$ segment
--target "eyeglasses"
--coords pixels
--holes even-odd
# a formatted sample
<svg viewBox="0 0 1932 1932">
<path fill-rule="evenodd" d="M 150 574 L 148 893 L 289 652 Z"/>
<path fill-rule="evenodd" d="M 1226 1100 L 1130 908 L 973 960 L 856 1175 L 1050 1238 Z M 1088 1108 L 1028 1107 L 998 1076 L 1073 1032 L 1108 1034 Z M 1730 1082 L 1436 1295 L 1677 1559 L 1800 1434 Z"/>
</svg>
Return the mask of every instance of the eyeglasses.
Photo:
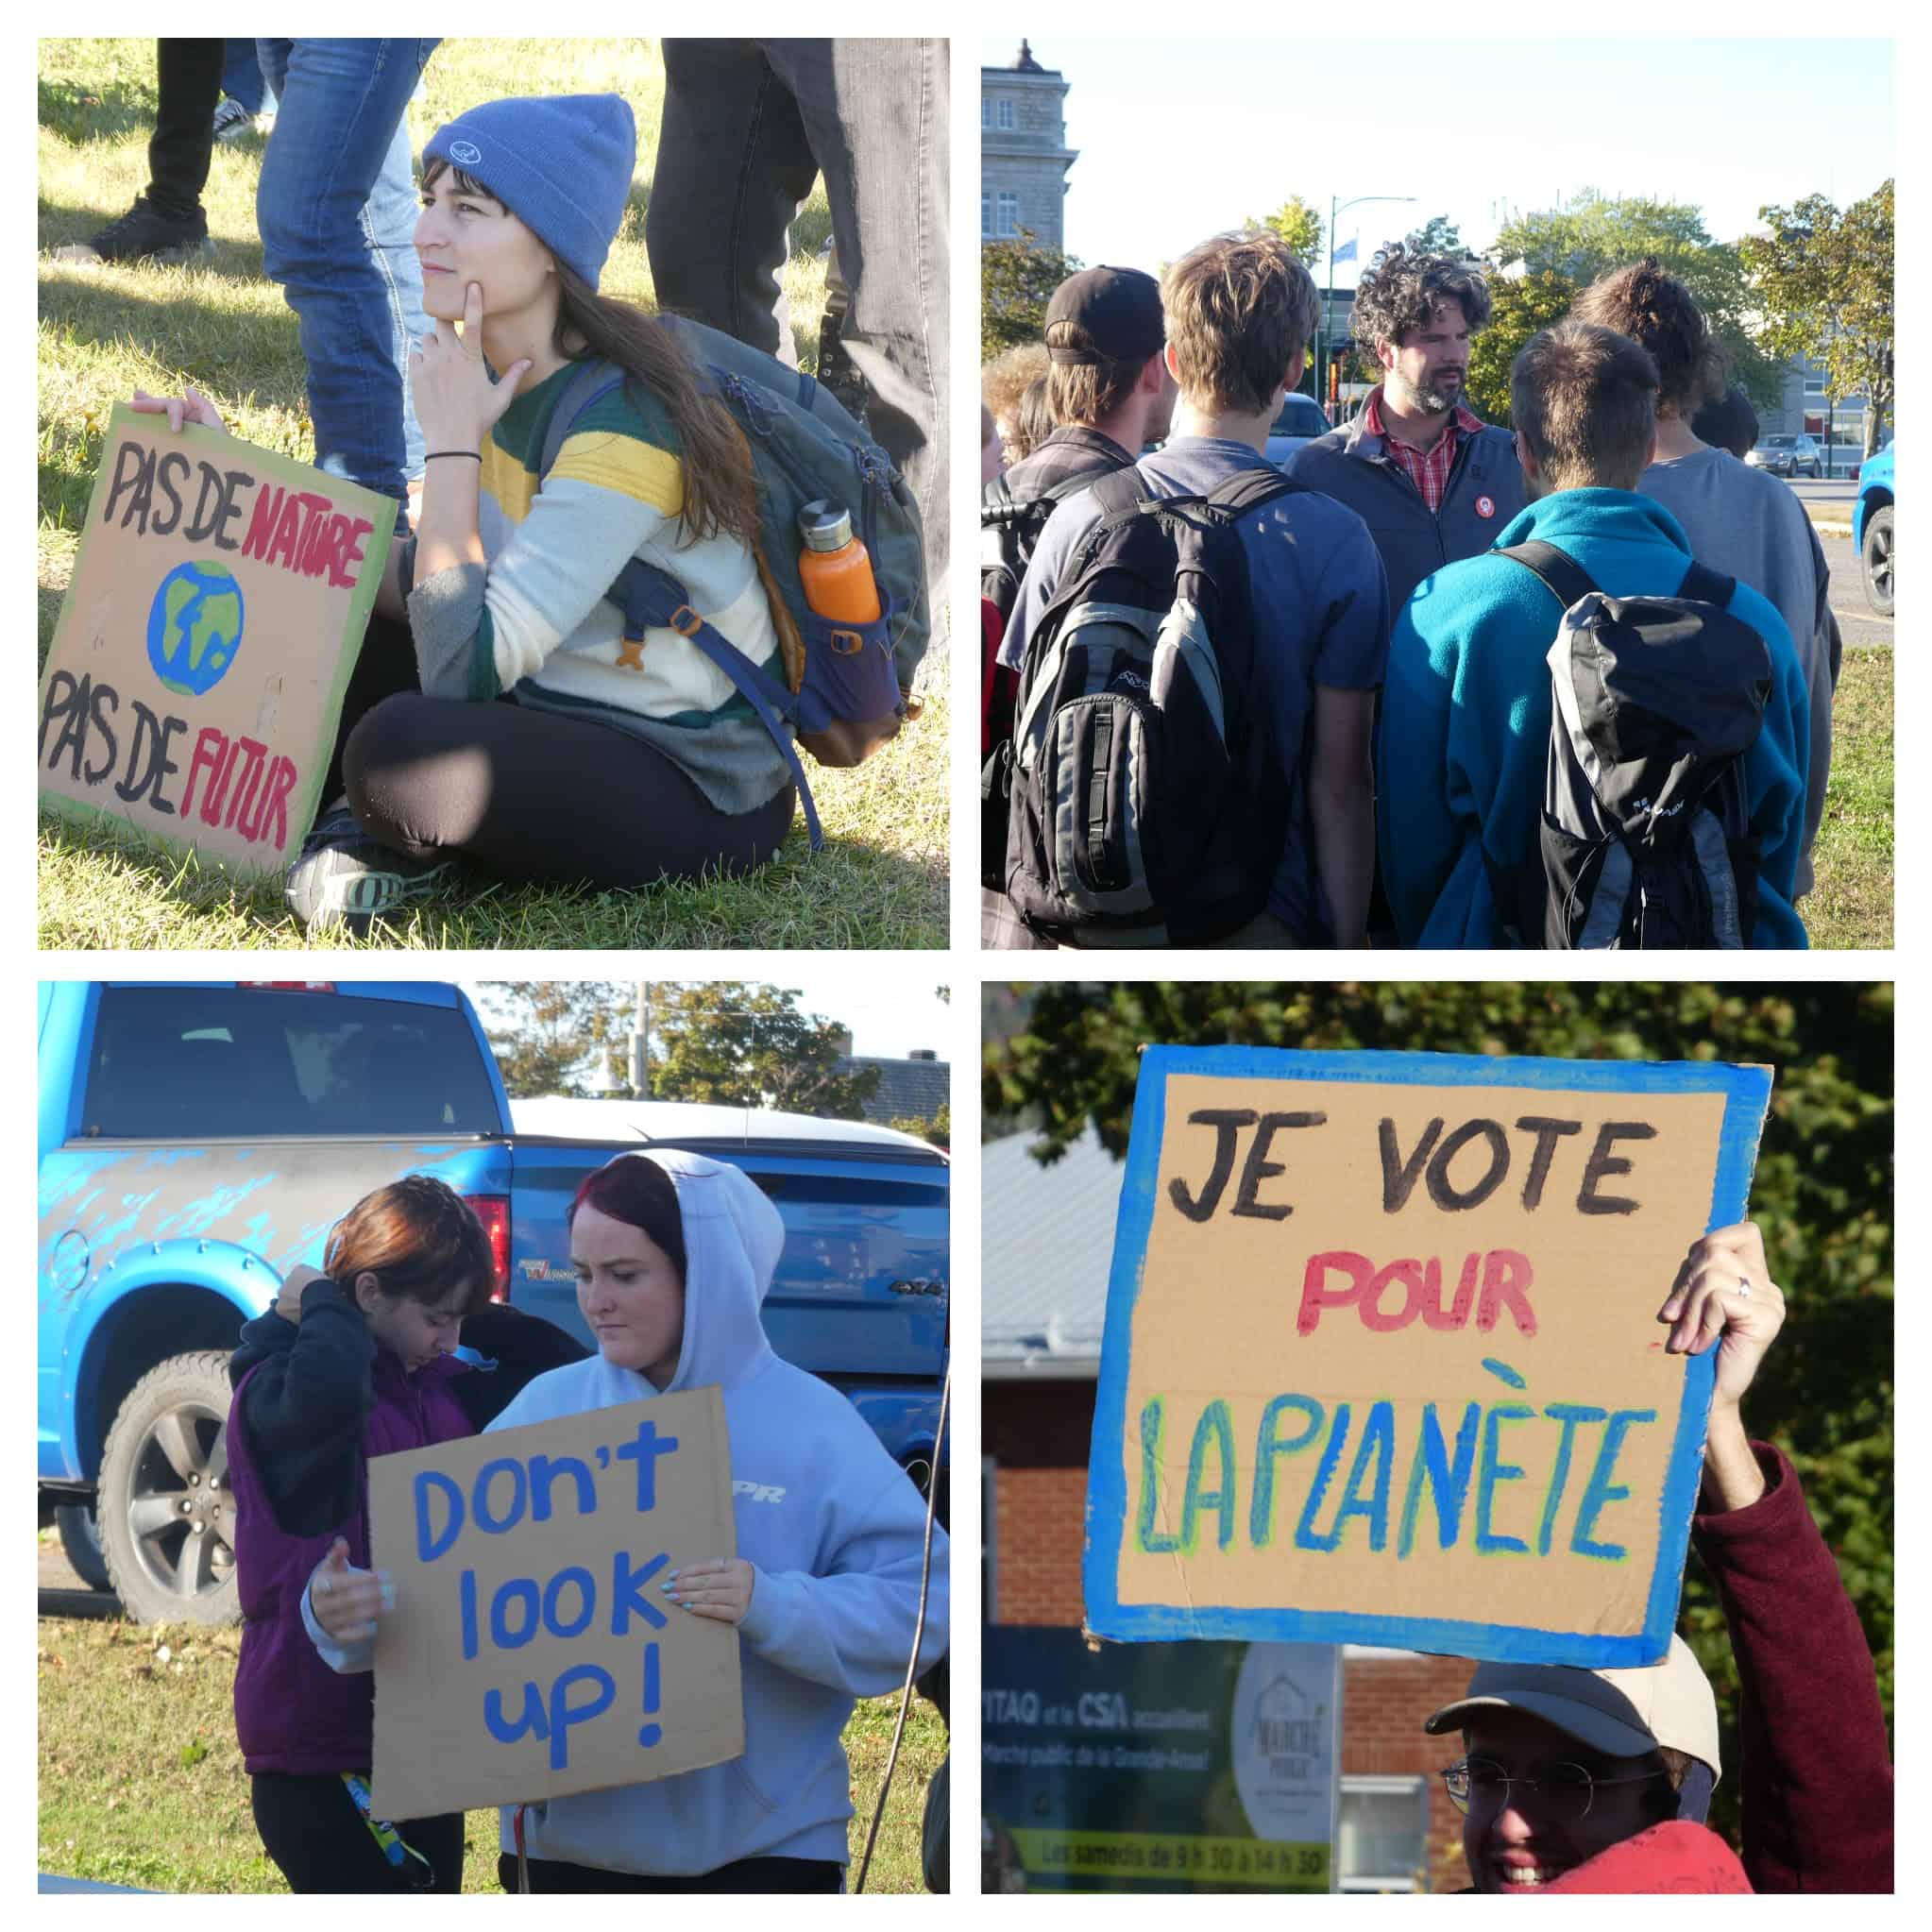
<svg viewBox="0 0 1932 1932">
<path fill-rule="evenodd" d="M 1512 1802 L 1512 1786 L 1540 1791 L 1547 1810 L 1559 1819 L 1574 1823 L 1588 1815 L 1597 1788 L 1645 1782 L 1669 1774 L 1664 1769 L 1618 1778 L 1597 1777 L 1580 1764 L 1566 1762 L 1549 1766 L 1539 1779 L 1510 1774 L 1499 1764 L 1487 1758 L 1470 1756 L 1440 1771 L 1449 1799 L 1460 1811 L 1481 1817 L 1497 1812 Z"/>
</svg>

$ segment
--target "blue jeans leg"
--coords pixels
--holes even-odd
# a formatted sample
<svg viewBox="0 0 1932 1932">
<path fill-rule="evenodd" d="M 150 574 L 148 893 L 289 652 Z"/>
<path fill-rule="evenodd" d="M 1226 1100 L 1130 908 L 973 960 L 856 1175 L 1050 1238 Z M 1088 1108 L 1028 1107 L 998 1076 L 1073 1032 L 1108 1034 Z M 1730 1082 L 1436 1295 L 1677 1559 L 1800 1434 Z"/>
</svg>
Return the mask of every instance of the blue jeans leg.
<svg viewBox="0 0 1932 1932">
<path fill-rule="evenodd" d="M 434 41 L 264 39 L 258 43 L 264 78 L 280 101 L 257 191 L 265 273 L 280 283 L 298 319 L 317 465 L 403 502 L 413 423 L 404 371 L 411 330 L 423 330 L 419 270 L 410 242 L 415 215 L 405 110 Z"/>
</svg>

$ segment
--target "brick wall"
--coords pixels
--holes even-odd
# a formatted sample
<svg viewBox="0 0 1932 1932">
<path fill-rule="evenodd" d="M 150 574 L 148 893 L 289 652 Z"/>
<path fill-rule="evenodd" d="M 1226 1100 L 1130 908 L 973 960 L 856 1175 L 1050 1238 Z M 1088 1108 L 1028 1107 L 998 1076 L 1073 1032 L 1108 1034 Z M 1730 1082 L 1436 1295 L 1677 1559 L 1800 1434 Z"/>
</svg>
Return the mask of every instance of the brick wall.
<svg viewBox="0 0 1932 1932">
<path fill-rule="evenodd" d="M 1082 1615 L 1080 1559 L 1095 1384 L 1091 1381 L 990 1381 L 982 1384 L 982 1449 L 997 1464 L 992 1516 L 997 1621 L 1078 1627 Z M 1351 1658 L 1345 1662 L 1343 1770 L 1347 1774 L 1422 1775 L 1430 1779 L 1431 1886 L 1451 1891 L 1468 1883 L 1460 1847 L 1460 1820 L 1432 1774 L 1456 1755 L 1458 1739 L 1428 1737 L 1420 1728 L 1424 1717 L 1462 1694 L 1473 1667 L 1464 1659 L 1418 1655 Z"/>
</svg>

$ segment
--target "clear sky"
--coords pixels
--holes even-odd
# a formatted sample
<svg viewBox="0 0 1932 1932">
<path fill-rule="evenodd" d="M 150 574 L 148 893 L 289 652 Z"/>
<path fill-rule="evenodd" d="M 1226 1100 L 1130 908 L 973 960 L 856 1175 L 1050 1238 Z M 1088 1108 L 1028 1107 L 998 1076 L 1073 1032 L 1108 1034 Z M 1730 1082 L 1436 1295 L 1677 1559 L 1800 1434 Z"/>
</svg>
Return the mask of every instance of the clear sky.
<svg viewBox="0 0 1932 1932">
<path fill-rule="evenodd" d="M 839 1023 L 852 1031 L 856 1054 L 902 1059 L 917 1048 L 932 1048 L 942 1061 L 951 1059 L 952 1031 L 949 1008 L 936 997 L 935 989 L 950 979 L 943 956 L 886 961 L 806 956 L 786 959 L 777 974 L 742 975 L 800 991 L 802 1010 Z M 482 981 L 466 980 L 461 983 L 476 1001 Z M 974 1005 L 970 989 L 961 989 L 969 1012 Z M 615 972 L 594 975 L 616 978 Z"/>
<path fill-rule="evenodd" d="M 1843 207 L 1895 172 L 1891 42 L 1866 40 L 1085 40 L 1056 35 L 1046 15 L 1028 22 L 1034 58 L 1067 77 L 1067 145 L 1081 151 L 1068 177 L 1065 248 L 1084 262 L 1158 268 L 1210 233 L 1267 213 L 1296 193 L 1327 215 L 1330 196 L 1415 195 L 1411 205 L 1366 205 L 1340 216 L 1337 243 L 1362 222 L 1361 260 L 1432 214 L 1447 213 L 1480 252 L 1510 214 L 1551 208 L 1583 189 L 1697 204 L 1714 239 L 1732 241 L 1754 225 L 1758 209 L 1822 192 Z M 1010 65 L 1018 33 L 980 41 L 983 65 Z M 1193 137 L 1178 145 L 1155 132 L 1163 120 Z M 1352 285 L 1353 272 L 1338 264 L 1336 285 Z"/>
</svg>

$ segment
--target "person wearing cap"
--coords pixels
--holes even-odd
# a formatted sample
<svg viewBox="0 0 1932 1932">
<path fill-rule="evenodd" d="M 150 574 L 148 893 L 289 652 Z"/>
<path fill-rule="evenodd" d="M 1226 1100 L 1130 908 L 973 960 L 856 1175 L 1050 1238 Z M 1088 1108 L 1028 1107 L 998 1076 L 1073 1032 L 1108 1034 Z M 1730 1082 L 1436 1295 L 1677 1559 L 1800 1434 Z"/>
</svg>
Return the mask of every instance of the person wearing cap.
<svg viewBox="0 0 1932 1932">
<path fill-rule="evenodd" d="M 1721 1766 L 1715 1694 L 1681 1635 L 1658 1667 L 1590 1670 L 1553 1665 L 1486 1662 L 1477 1668 L 1466 1695 L 1426 1720 L 1429 1735 L 1461 1732 L 1465 1754 L 1443 1776 L 1464 1817 L 1463 1845 L 1477 1891 L 1890 1891 L 1893 1883 L 1890 1754 L 1870 1652 L 1835 1565 L 1782 1450 L 1747 1435 L 1740 1404 L 1785 1317 L 1785 1296 L 1770 1276 L 1759 1228 L 1749 1222 L 1714 1230 L 1694 1243 L 1656 1319 L 1669 1325 L 1669 1353 L 1717 1352 L 1694 1544 L 1722 1602 L 1740 1684 L 1742 1870 L 1703 1824 Z"/>
<path fill-rule="evenodd" d="M 1267 501 L 1238 524 L 1248 564 L 1258 684 L 1291 803 L 1265 910 L 1225 943 L 1235 948 L 1362 944 L 1374 850 L 1374 790 L 1368 753 L 1373 706 L 1388 647 L 1388 592 L 1370 532 L 1355 512 L 1311 488 Z M 1285 395 L 1299 384 L 1319 301 L 1308 271 L 1271 230 L 1250 229 L 1211 238 L 1168 267 L 1161 285 L 1165 367 L 1178 388 L 1170 440 L 1136 466 L 1150 497 L 1203 496 L 1248 470 L 1268 468 L 1264 442 Z M 1090 493 L 1082 492 L 1054 509 L 1022 585 L 1001 646 L 1000 662 L 1018 669 L 1029 638 L 1099 517 Z M 1057 436 L 1033 460 L 1052 453 Z"/>
</svg>

